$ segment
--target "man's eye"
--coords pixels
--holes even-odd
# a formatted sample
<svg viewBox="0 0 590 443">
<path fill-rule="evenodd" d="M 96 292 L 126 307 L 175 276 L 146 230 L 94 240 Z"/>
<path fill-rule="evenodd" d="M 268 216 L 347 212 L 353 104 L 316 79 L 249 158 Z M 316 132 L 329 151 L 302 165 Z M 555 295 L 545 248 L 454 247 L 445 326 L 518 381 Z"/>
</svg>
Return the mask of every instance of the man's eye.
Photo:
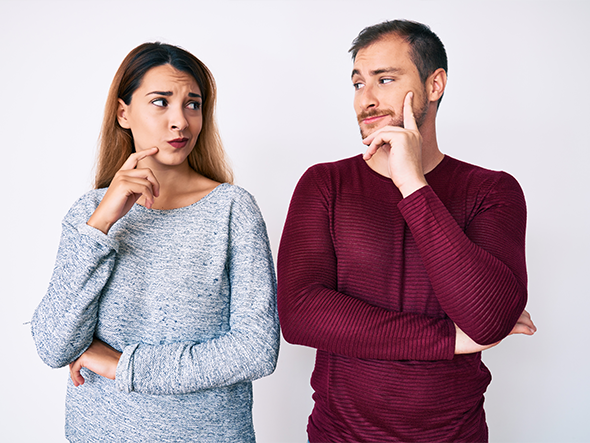
<svg viewBox="0 0 590 443">
<path fill-rule="evenodd" d="M 380 79 L 380 81 L 382 84 L 386 84 L 394 81 L 394 79 L 388 78 L 382 78 L 384 79 Z"/>
<path fill-rule="evenodd" d="M 153 100 L 151 103 L 159 107 L 164 107 L 167 105 L 167 101 L 166 100 L 162 98 L 160 98 Z"/>
<path fill-rule="evenodd" d="M 201 103 L 199 102 L 191 102 L 186 106 L 190 109 L 193 110 L 197 110 L 201 109 Z"/>
<path fill-rule="evenodd" d="M 364 88 L 364 84 L 360 83 L 353 83 L 353 86 L 355 90 L 358 90 L 362 88 L 363 86 Z"/>
</svg>

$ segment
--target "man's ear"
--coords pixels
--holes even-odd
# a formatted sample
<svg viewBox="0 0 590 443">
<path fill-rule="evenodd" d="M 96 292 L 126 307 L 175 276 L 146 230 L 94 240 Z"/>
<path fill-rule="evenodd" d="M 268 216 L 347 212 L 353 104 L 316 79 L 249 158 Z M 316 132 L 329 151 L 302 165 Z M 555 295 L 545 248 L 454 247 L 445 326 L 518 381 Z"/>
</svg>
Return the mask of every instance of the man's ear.
<svg viewBox="0 0 590 443">
<path fill-rule="evenodd" d="M 130 129 L 130 127 L 129 123 L 127 119 L 127 113 L 128 107 L 124 102 L 122 99 L 118 99 L 119 103 L 118 109 L 117 112 L 117 118 L 118 122 L 121 127 L 126 129 Z"/>
<path fill-rule="evenodd" d="M 442 96 L 445 90 L 447 82 L 447 76 L 446 72 L 443 68 L 439 68 L 430 75 L 427 80 L 427 89 L 428 97 L 429 101 L 434 102 L 439 100 Z"/>
</svg>

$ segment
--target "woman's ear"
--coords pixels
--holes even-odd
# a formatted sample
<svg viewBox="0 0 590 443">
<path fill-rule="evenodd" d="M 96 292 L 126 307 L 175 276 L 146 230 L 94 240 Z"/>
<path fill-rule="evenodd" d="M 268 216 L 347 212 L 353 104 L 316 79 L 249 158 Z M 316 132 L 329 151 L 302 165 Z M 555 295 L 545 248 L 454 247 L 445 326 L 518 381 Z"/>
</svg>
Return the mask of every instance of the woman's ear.
<svg viewBox="0 0 590 443">
<path fill-rule="evenodd" d="M 433 102 L 439 100 L 442 96 L 445 90 L 447 82 L 447 76 L 446 72 L 443 68 L 439 68 L 431 74 L 427 80 L 427 89 L 429 101 Z"/>
<path fill-rule="evenodd" d="M 122 99 L 118 99 L 119 103 L 118 109 L 117 112 L 117 119 L 120 126 L 125 129 L 130 129 L 130 125 L 127 119 L 128 104 L 127 106 Z"/>
</svg>

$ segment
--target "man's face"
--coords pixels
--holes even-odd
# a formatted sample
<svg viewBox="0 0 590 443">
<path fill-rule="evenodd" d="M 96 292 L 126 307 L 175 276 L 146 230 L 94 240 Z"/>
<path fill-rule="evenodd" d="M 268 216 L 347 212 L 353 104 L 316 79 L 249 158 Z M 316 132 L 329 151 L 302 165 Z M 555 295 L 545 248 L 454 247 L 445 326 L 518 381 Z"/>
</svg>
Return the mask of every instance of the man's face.
<svg viewBox="0 0 590 443">
<path fill-rule="evenodd" d="M 396 35 L 390 35 L 358 51 L 354 64 L 352 76 L 352 82 L 355 89 L 354 106 L 362 136 L 366 137 L 376 130 L 388 125 L 403 127 L 403 105 L 406 94 L 410 91 L 414 92 L 413 107 L 414 113 L 419 129 L 423 123 L 429 104 L 424 84 L 422 83 L 417 69 L 410 57 L 409 51 L 410 47 L 408 43 Z"/>
</svg>

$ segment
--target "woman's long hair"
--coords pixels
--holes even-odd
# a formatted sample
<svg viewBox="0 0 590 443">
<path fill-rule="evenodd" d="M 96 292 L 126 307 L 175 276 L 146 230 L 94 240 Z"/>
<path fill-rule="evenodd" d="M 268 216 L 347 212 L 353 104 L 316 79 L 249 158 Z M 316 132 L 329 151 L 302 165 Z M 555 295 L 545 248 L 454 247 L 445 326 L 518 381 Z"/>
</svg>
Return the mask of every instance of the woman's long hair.
<svg viewBox="0 0 590 443">
<path fill-rule="evenodd" d="M 202 100 L 203 125 L 195 146 L 188 158 L 189 166 L 200 174 L 217 182 L 233 183 L 233 174 L 227 161 L 214 116 L 216 100 L 216 86 L 212 74 L 202 62 L 190 53 L 176 46 L 156 42 L 142 44 L 130 52 L 122 62 L 112 82 L 107 99 L 99 143 L 99 149 L 95 181 L 95 188 L 108 187 L 116 173 L 131 154 L 135 152 L 133 137 L 131 131 L 120 126 L 117 117 L 120 98 L 129 106 L 133 94 L 140 85 L 144 76 L 151 68 L 168 64 L 180 71 L 191 75 L 196 81 L 201 91 Z"/>
</svg>

